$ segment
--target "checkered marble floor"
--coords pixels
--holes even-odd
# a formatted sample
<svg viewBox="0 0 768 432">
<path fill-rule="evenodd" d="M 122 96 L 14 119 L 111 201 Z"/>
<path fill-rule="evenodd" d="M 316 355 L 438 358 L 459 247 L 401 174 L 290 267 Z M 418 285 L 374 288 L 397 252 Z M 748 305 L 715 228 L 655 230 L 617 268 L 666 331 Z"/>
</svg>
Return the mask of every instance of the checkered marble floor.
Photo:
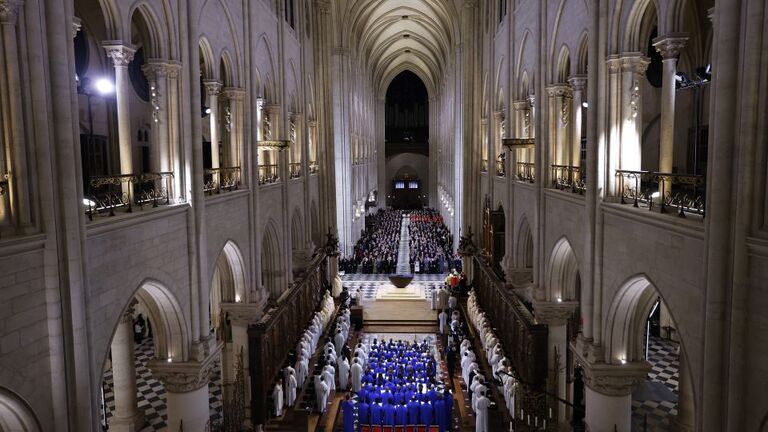
<svg viewBox="0 0 768 432">
<path fill-rule="evenodd" d="M 165 399 L 165 389 L 161 382 L 155 379 L 146 364 L 154 355 L 154 348 L 152 338 L 147 338 L 139 345 L 135 347 L 135 364 L 137 379 L 138 401 L 139 409 L 144 411 L 145 424 L 141 432 L 151 432 L 160 430 L 166 427 L 166 421 L 167 417 Z M 214 374 L 209 385 L 209 402 L 210 416 L 212 424 L 216 424 L 222 422 L 222 412 L 223 408 L 220 366 L 217 362 L 215 367 Z M 104 374 L 102 385 L 104 401 L 106 405 L 106 418 L 107 424 L 111 417 L 115 405 L 113 387 L 112 370 L 110 369 Z M 104 425 L 104 419 L 102 410 L 102 425 Z"/>
<path fill-rule="evenodd" d="M 381 280 L 370 280 L 354 281 L 342 279 L 343 286 L 347 288 L 352 295 L 360 288 L 363 293 L 363 301 L 375 301 L 377 297 L 377 293 L 380 288 L 390 284 L 389 279 Z M 443 276 L 439 275 L 416 275 L 419 276 L 435 276 L 432 280 L 415 278 L 411 285 L 419 285 L 425 288 L 424 293 L 425 300 L 430 299 L 433 291 L 440 288 L 443 284 Z M 356 276 L 381 276 L 379 275 L 353 275 Z"/>
<path fill-rule="evenodd" d="M 668 393 L 670 397 L 660 397 L 654 399 L 667 399 L 665 400 L 641 400 L 633 398 L 632 406 L 633 410 L 632 417 L 633 431 L 644 432 L 644 420 L 647 415 L 647 432 L 658 432 L 671 431 L 670 422 L 677 414 L 678 375 L 679 365 L 677 350 L 679 344 L 661 338 L 651 337 L 649 341 L 648 360 L 652 368 L 648 375 L 648 385 L 653 386 L 663 385 L 668 391 L 663 388 L 660 389 L 659 394 Z"/>
</svg>

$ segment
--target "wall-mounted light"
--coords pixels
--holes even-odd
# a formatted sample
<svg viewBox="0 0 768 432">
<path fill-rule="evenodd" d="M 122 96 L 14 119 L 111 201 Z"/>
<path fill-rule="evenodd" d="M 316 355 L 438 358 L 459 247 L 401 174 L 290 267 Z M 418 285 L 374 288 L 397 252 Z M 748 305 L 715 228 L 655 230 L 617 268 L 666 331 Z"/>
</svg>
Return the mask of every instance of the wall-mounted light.
<svg viewBox="0 0 768 432">
<path fill-rule="evenodd" d="M 115 90 L 114 84 L 110 80 L 106 78 L 99 78 L 94 81 L 93 86 L 94 89 L 101 94 L 104 95 L 112 94 Z"/>
<path fill-rule="evenodd" d="M 586 109 L 586 108 L 590 107 L 589 106 L 588 102 L 584 101 L 583 103 L 582 101 L 582 107 Z"/>
</svg>

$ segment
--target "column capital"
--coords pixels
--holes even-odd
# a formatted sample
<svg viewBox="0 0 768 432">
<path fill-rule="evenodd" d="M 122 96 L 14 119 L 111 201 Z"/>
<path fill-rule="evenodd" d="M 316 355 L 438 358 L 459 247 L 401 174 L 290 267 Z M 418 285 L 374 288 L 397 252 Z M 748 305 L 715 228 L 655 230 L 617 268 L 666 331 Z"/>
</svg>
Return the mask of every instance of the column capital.
<svg viewBox="0 0 768 432">
<path fill-rule="evenodd" d="M 606 59 L 606 64 L 608 68 L 608 73 L 616 73 L 620 72 L 622 64 L 622 60 L 617 54 L 611 54 Z"/>
<path fill-rule="evenodd" d="M 142 70 L 147 78 L 150 80 L 157 79 L 168 76 L 171 72 L 173 66 L 166 61 L 161 59 L 150 59 L 142 66 Z"/>
<path fill-rule="evenodd" d="M 23 4 L 23 0 L 0 0 L 0 23 L 5 24 L 11 24 L 15 25 L 17 21 L 19 10 Z"/>
<path fill-rule="evenodd" d="M 317 0 L 316 2 L 318 9 L 319 10 L 321 14 L 326 14 L 330 13 L 330 9 L 331 5 L 329 1 L 325 0 Z"/>
<path fill-rule="evenodd" d="M 636 73 L 637 74 L 641 74 L 645 72 L 651 60 L 640 53 L 624 53 L 620 59 L 621 61 L 621 66 L 623 71 Z"/>
<path fill-rule="evenodd" d="M 264 110 L 271 115 L 278 115 L 280 114 L 281 106 L 278 104 L 265 104 L 263 107 Z"/>
<path fill-rule="evenodd" d="M 505 118 L 505 112 L 502 110 L 497 110 L 493 112 L 493 116 L 495 121 L 503 121 Z"/>
<path fill-rule="evenodd" d="M 119 322 L 121 324 L 132 324 L 133 320 L 133 315 L 135 311 L 135 308 L 138 303 L 138 301 L 134 298 L 129 304 L 128 306 L 121 316 Z"/>
<path fill-rule="evenodd" d="M 522 111 L 526 110 L 530 108 L 530 103 L 527 99 L 525 100 L 517 100 L 512 102 L 514 109 Z"/>
<path fill-rule="evenodd" d="M 81 30 L 82 26 L 82 21 L 79 17 L 73 16 L 72 27 L 72 37 L 75 38 L 78 32 Z"/>
<path fill-rule="evenodd" d="M 214 372 L 215 361 L 219 356 L 221 345 L 218 345 L 219 349 L 211 353 L 199 362 L 169 362 L 163 359 L 154 359 L 148 362 L 147 366 L 151 371 L 153 376 L 162 382 L 164 386 L 169 392 L 178 393 L 184 393 L 193 391 L 199 389 L 208 384 Z"/>
<path fill-rule="evenodd" d="M 244 100 L 246 91 L 242 88 L 236 87 L 224 87 L 221 93 L 223 98 L 230 100 L 236 101 L 240 101 Z"/>
<path fill-rule="evenodd" d="M 108 57 L 112 59 L 114 67 L 127 67 L 129 63 L 133 60 L 136 51 L 135 47 L 128 44 L 124 44 L 122 41 L 116 40 L 111 41 L 103 41 L 102 46 L 105 50 Z"/>
<path fill-rule="evenodd" d="M 573 301 L 549 302 L 544 302 L 534 301 L 534 314 L 537 322 L 551 326 L 558 326 L 565 325 L 571 317 L 578 306 L 578 302 Z"/>
<path fill-rule="evenodd" d="M 220 94 L 223 87 L 222 82 L 214 79 L 208 79 L 203 81 L 206 91 L 208 96 L 215 96 Z"/>
<path fill-rule="evenodd" d="M 567 79 L 573 91 L 578 91 L 580 92 L 585 90 L 588 80 L 587 75 L 574 75 Z"/>
<path fill-rule="evenodd" d="M 653 45 L 662 56 L 663 60 L 675 59 L 679 56 L 680 52 L 684 47 L 689 38 L 687 35 L 680 33 L 672 33 L 667 35 L 658 37 L 653 40 Z"/>
<path fill-rule="evenodd" d="M 566 84 L 560 83 L 556 83 L 558 84 L 553 84 L 546 86 L 546 90 L 549 96 L 569 98 L 572 97 L 572 90 L 570 86 Z"/>
<path fill-rule="evenodd" d="M 625 396 L 629 395 L 642 383 L 646 380 L 651 367 L 647 361 L 641 361 L 617 365 L 601 363 L 581 363 L 584 374 L 584 381 L 587 386 L 596 392 L 609 396 Z"/>
<path fill-rule="evenodd" d="M 262 301 L 258 303 L 222 303 L 221 306 L 222 311 L 228 314 L 231 324 L 246 325 L 258 322 L 261 318 L 263 316 L 266 299 L 262 299 Z"/>
</svg>

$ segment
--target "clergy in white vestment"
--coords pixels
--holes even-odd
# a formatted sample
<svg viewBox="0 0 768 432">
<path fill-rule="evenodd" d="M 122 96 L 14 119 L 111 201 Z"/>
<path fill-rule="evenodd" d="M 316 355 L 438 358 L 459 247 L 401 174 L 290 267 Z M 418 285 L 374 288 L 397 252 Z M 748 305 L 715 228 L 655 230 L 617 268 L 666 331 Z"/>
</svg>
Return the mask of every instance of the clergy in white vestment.
<svg viewBox="0 0 768 432">
<path fill-rule="evenodd" d="M 361 388 L 361 382 L 363 373 L 363 369 L 360 363 L 359 364 L 359 359 L 355 358 L 351 367 L 351 371 L 352 387 L 354 392 L 359 392 Z"/>
<path fill-rule="evenodd" d="M 325 380 L 329 387 L 329 390 L 335 390 L 335 370 L 332 366 L 328 365 L 323 368 L 323 372 L 322 376 Z"/>
<path fill-rule="evenodd" d="M 325 383 L 325 378 L 321 377 L 319 383 L 317 392 L 317 406 L 318 410 L 321 414 L 325 412 L 328 398 L 330 391 L 328 384 Z"/>
<path fill-rule="evenodd" d="M 349 382 L 349 378 L 350 366 L 348 360 L 343 355 L 338 363 L 339 381 L 341 390 L 347 390 Z"/>
<path fill-rule="evenodd" d="M 339 328 L 341 329 L 338 329 L 335 336 L 334 337 L 335 350 L 337 353 L 341 352 L 342 348 L 344 344 L 345 340 L 343 333 L 343 329 Z"/>
<path fill-rule="evenodd" d="M 480 395 L 476 400 L 474 407 L 476 418 L 476 425 L 475 432 L 488 432 L 488 409 L 490 405 L 490 400 L 484 395 Z"/>
<path fill-rule="evenodd" d="M 294 371 L 291 371 L 288 377 L 287 386 L 287 403 L 288 407 L 293 407 L 295 403 L 297 390 L 297 386 L 298 386 L 296 378 Z"/>
<path fill-rule="evenodd" d="M 447 329 L 447 314 L 444 309 L 438 314 L 439 322 L 439 329 L 441 334 L 445 334 Z"/>
<path fill-rule="evenodd" d="M 283 403 L 284 405 L 283 397 L 283 393 L 282 380 L 278 380 L 273 389 L 272 395 L 274 407 L 274 416 L 278 417 L 282 416 L 283 412 Z"/>
</svg>

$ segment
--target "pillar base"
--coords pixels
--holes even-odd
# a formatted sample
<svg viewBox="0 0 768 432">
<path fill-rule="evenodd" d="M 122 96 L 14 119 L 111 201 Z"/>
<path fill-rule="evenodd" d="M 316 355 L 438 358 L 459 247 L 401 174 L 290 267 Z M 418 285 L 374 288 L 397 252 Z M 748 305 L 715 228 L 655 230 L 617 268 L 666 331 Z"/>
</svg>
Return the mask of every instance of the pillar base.
<svg viewBox="0 0 768 432">
<path fill-rule="evenodd" d="M 109 430 L 112 432 L 136 432 L 141 430 L 145 424 L 144 411 L 139 409 L 136 414 L 131 417 L 126 418 L 113 416 L 109 422 Z"/>
</svg>

